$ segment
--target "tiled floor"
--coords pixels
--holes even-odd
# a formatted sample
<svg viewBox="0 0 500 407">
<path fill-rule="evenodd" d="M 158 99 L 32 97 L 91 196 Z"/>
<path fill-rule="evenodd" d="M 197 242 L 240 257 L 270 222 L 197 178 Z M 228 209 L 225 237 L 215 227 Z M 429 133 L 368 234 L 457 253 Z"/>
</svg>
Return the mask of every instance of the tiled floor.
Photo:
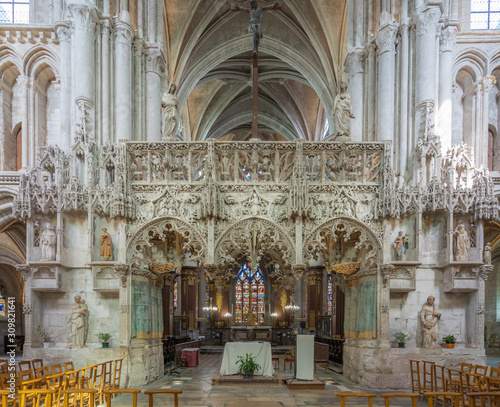
<svg viewBox="0 0 500 407">
<path fill-rule="evenodd" d="M 335 396 L 336 393 L 344 391 L 366 391 L 367 389 L 361 388 L 348 381 L 341 375 L 333 371 L 333 364 L 325 374 L 324 368 L 318 367 L 316 371 L 316 376 L 323 381 L 332 381 L 333 383 L 326 386 L 325 390 L 290 390 L 285 386 L 262 387 L 254 386 L 212 386 L 211 381 L 212 376 L 219 370 L 222 356 L 218 354 L 201 354 L 199 367 L 179 368 L 180 375 L 166 376 L 162 379 L 142 389 L 163 388 L 179 388 L 184 392 L 179 397 L 179 406 L 203 406 L 226 407 L 238 405 L 229 403 L 240 403 L 242 407 L 244 402 L 251 402 L 254 407 L 266 407 L 267 402 L 276 402 L 285 407 L 290 406 L 329 406 L 340 406 L 340 399 Z M 113 399 L 112 407 L 128 407 L 132 405 L 130 396 L 123 395 Z M 173 396 L 165 397 L 155 397 L 155 407 L 164 406 L 173 406 Z M 367 403 L 360 399 L 352 399 L 347 401 L 347 407 L 367 406 Z M 410 400 L 400 399 L 390 405 L 396 407 L 411 407 Z M 138 406 L 147 406 L 147 397 L 142 393 L 138 399 Z M 374 406 L 381 407 L 385 404 L 382 398 L 377 397 L 374 401 Z M 280 373 L 292 377 L 293 371 L 283 372 L 283 360 L 281 360 Z M 419 402 L 419 407 L 427 406 L 427 402 Z M 181 380 L 183 384 L 177 385 L 172 382 Z M 383 392 L 369 391 L 378 394 Z"/>
</svg>

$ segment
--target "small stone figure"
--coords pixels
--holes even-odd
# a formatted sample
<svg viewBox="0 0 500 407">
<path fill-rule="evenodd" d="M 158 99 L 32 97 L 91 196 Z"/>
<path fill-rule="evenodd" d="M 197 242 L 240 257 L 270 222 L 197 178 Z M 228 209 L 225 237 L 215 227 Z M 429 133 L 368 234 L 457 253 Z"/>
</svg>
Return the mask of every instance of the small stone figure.
<svg viewBox="0 0 500 407">
<path fill-rule="evenodd" d="M 107 261 L 111 261 L 112 259 L 113 251 L 112 240 L 111 235 L 107 232 L 107 228 L 103 227 L 102 232 L 100 236 L 100 240 L 101 248 L 100 252 L 101 260 Z"/>
<path fill-rule="evenodd" d="M 72 348 L 77 348 L 86 347 L 85 345 L 87 337 L 88 321 L 88 309 L 86 305 L 84 300 L 78 295 L 74 296 L 75 304 L 72 309 L 72 312 L 68 321 L 71 325 L 71 329 L 73 341 Z"/>
<path fill-rule="evenodd" d="M 260 41 L 263 35 L 262 33 L 261 20 L 262 22 L 263 11 L 274 9 L 278 6 L 278 2 L 276 2 L 271 5 L 262 7 L 257 4 L 259 3 L 255 0 L 250 0 L 250 8 L 244 7 L 238 4 L 234 4 L 234 7 L 241 11 L 249 12 L 250 16 L 250 22 L 248 27 L 248 31 L 253 34 L 253 53 L 257 55 Z"/>
<path fill-rule="evenodd" d="M 51 225 L 47 223 L 46 229 L 42 233 L 40 237 L 41 251 L 41 261 L 54 261 L 56 258 L 56 234 Z"/>
<path fill-rule="evenodd" d="M 421 321 L 423 332 L 423 341 L 422 348 L 439 348 L 439 345 L 437 344 L 438 332 L 438 321 L 441 315 L 435 308 L 435 297 L 429 296 L 426 303 L 423 306 L 421 312 Z"/>
<path fill-rule="evenodd" d="M 399 231 L 399 233 L 394 242 L 394 259 L 397 261 L 404 260 L 405 255 L 408 249 L 408 234 L 403 235 L 403 231 Z"/>
<path fill-rule="evenodd" d="M 459 224 L 456 229 L 454 233 L 455 238 L 454 257 L 454 261 L 468 261 L 468 253 L 470 245 L 470 241 L 468 233 L 465 229 L 465 227 L 463 224 Z"/>
<path fill-rule="evenodd" d="M 162 119 L 163 123 L 162 128 L 162 132 L 163 140 L 170 141 L 175 140 L 178 126 L 178 99 L 175 94 L 176 90 L 176 86 L 173 82 L 170 86 L 168 93 L 164 93 L 162 101 Z"/>
<path fill-rule="evenodd" d="M 491 251 L 491 242 L 487 242 L 484 248 L 483 260 L 485 264 L 491 264 L 491 256 L 492 258 Z"/>
<path fill-rule="evenodd" d="M 335 132 L 336 136 L 350 136 L 350 120 L 355 118 L 352 113 L 352 109 L 350 96 L 347 90 L 347 84 L 343 80 L 340 84 L 340 90 L 336 97 L 334 101 L 333 112 L 335 124 Z"/>
</svg>

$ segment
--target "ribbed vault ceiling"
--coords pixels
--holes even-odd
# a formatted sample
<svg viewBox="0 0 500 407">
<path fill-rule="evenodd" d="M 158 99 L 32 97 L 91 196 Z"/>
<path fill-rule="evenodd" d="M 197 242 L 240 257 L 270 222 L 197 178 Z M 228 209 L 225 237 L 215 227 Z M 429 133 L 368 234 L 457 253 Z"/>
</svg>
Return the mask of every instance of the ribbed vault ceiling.
<svg viewBox="0 0 500 407">
<path fill-rule="evenodd" d="M 178 96 L 183 125 L 183 135 L 186 140 L 204 140 L 211 137 L 219 139 L 246 140 L 250 138 L 252 115 L 252 91 L 251 87 L 252 71 L 252 39 L 247 30 L 250 15 L 244 12 L 231 12 L 231 5 L 235 1 L 217 0 L 164 0 L 164 39 L 168 80 L 178 85 Z M 347 21 L 347 0 L 284 0 L 282 11 L 265 11 L 262 23 L 264 35 L 259 48 L 259 135 L 265 140 L 292 140 L 298 137 L 307 140 L 320 140 L 332 117 L 332 106 L 346 53 Z"/>
</svg>

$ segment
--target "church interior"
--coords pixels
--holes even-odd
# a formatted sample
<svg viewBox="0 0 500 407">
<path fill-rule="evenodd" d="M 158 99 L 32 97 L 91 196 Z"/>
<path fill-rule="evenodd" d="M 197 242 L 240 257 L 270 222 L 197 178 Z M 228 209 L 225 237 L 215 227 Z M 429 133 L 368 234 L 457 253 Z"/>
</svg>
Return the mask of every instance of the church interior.
<svg viewBox="0 0 500 407">
<path fill-rule="evenodd" d="M 231 346 L 270 345 L 269 357 L 295 364 L 294 379 L 314 365 L 318 377 L 329 380 L 320 370 L 341 372 L 340 382 L 378 391 L 389 389 L 415 391 L 414 362 L 425 380 L 427 361 L 455 370 L 465 363 L 483 367 L 500 358 L 500 4 L 499 0 L 282 0 L 278 1 L 180 0 L 0 0 L 0 350 L 0 370 L 14 354 L 18 361 L 42 360 L 43 367 L 71 362 L 73 370 L 94 365 L 121 379 L 121 389 L 165 383 L 165 373 L 180 368 L 187 375 L 193 351 L 223 379 Z M 298 367 L 302 348 L 311 360 L 304 371 Z"/>
</svg>

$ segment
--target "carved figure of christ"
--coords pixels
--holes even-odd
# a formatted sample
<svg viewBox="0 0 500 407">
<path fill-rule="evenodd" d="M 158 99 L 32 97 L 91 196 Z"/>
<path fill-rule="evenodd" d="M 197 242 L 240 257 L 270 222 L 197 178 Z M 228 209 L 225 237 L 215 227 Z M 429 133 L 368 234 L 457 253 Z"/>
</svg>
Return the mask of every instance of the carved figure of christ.
<svg viewBox="0 0 500 407">
<path fill-rule="evenodd" d="M 252 138 L 258 138 L 258 48 L 262 34 L 262 29 L 261 24 L 263 11 L 272 10 L 281 10 L 282 8 L 278 2 L 261 4 L 256 0 L 252 0 L 245 3 L 237 3 L 232 5 L 231 10 L 234 11 L 244 11 L 250 13 L 250 20 L 248 29 L 253 35 L 253 68 L 252 77 L 253 75 L 252 104 L 253 115 L 252 122 Z"/>
</svg>

